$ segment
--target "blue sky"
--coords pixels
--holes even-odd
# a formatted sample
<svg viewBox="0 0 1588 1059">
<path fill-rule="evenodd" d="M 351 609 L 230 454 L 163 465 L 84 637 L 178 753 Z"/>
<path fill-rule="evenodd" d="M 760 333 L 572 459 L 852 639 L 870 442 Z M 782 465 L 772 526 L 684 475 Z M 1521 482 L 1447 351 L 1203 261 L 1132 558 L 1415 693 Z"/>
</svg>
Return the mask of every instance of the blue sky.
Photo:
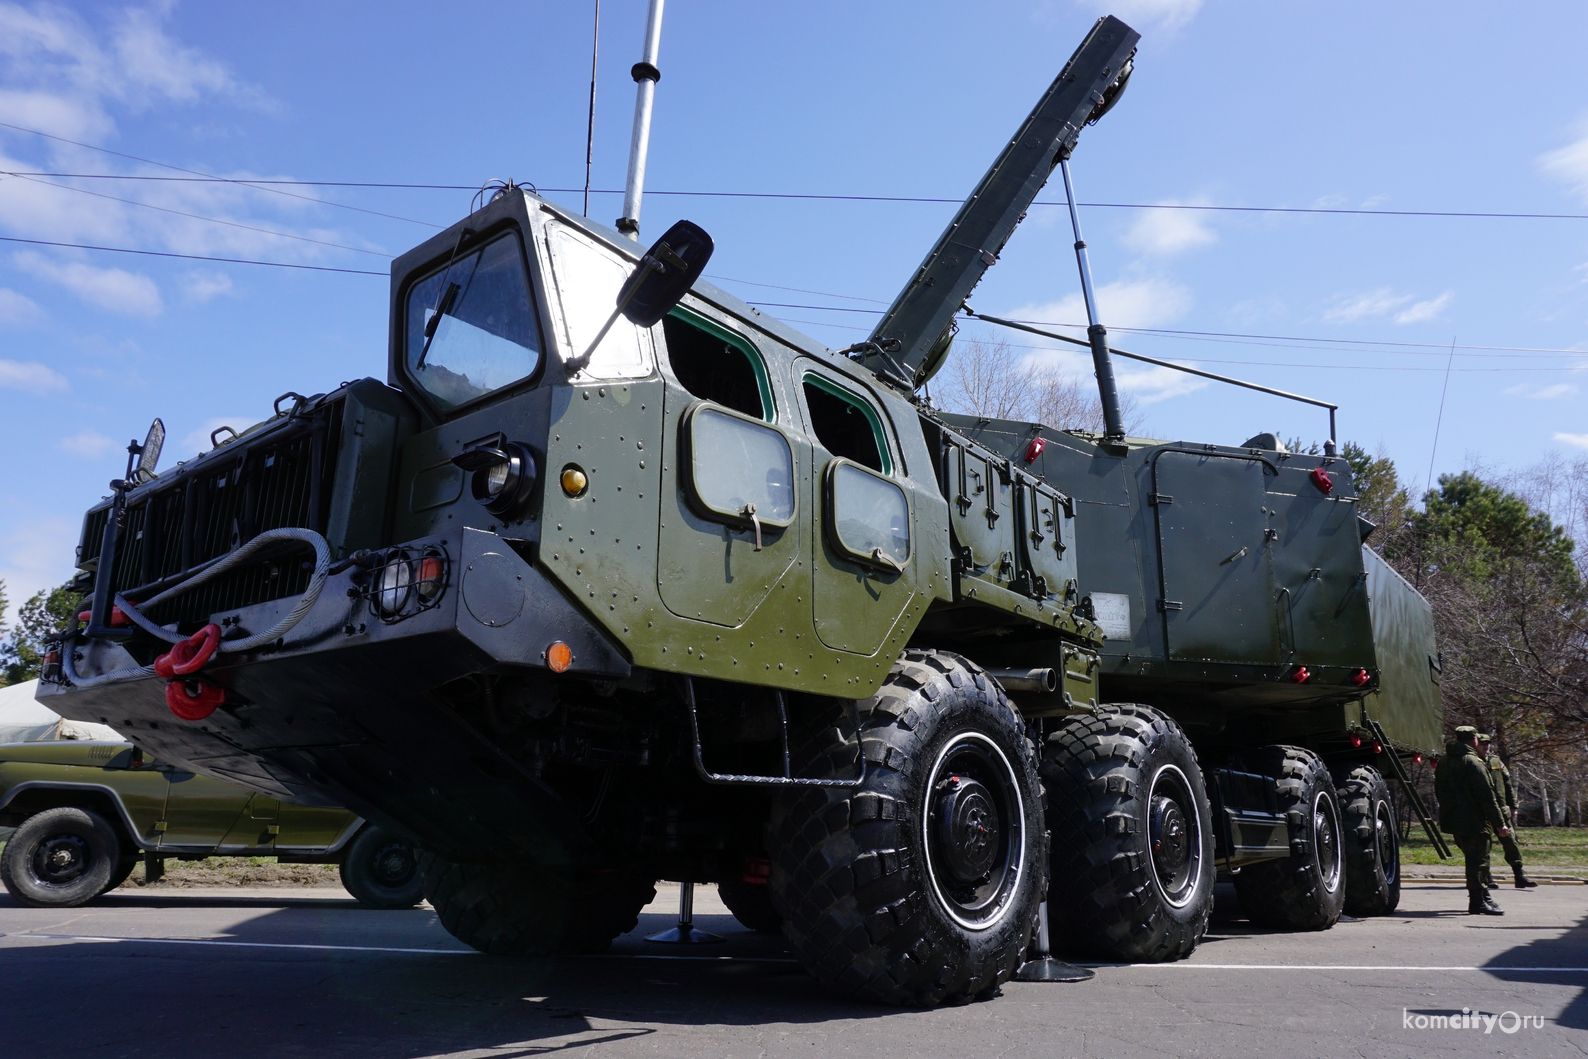
<svg viewBox="0 0 1588 1059">
<path fill-rule="evenodd" d="M 1120 106 L 1082 139 L 1073 164 L 1081 202 L 1588 214 L 1588 83 L 1580 60 L 1588 13 L 1584 4 L 1123 2 L 758 4 L 671 0 L 666 10 L 648 190 L 963 197 L 1097 16 L 1110 9 L 1144 33 L 1135 80 Z M 1584 396 L 1588 351 L 1588 221 L 1169 211 L 1094 207 L 1082 211 L 1104 312 L 1120 346 L 1340 402 L 1341 437 L 1386 450 L 1419 485 L 1427 471 L 1446 364 L 1452 364 L 1434 473 L 1478 463 L 1513 467 L 1588 449 Z M 582 185 L 592 6 L 590 2 L 265 4 L 0 4 L 0 122 L 186 169 L 232 177 L 472 185 L 504 176 L 550 189 Z M 384 370 L 387 285 L 383 278 L 0 243 L 0 570 L 14 602 L 69 575 L 81 513 L 121 471 L 121 447 L 159 414 L 169 427 L 166 463 L 200 452 L 214 426 L 257 421 L 284 390 L 311 393 Z M 470 192 L 290 187 L 270 192 L 229 184 L 0 176 L 0 236 L 370 270 L 467 212 Z M 685 215 L 715 234 L 717 282 L 750 300 L 830 308 L 768 308 L 836 348 L 864 334 L 953 213 L 953 205 L 650 196 L 642 214 L 646 235 Z M 1320 439 L 1327 426 L 1317 411 L 1164 372 L 1120 367 L 1155 436 L 1237 443 L 1262 429 Z M 1037 207 L 975 296 L 979 310 L 1059 322 L 1081 319 L 1063 208 Z M 618 190 L 624 175 L 644 0 L 604 0 L 594 186 Z M 0 169 L 11 172 L 182 176 L 173 170 L 0 126 Z M 1164 335 L 1167 329 L 1306 338 L 1304 342 Z M 1061 370 L 1084 370 L 1069 353 L 1030 351 Z M 601 194 L 590 212 L 610 223 L 621 199 Z"/>
</svg>

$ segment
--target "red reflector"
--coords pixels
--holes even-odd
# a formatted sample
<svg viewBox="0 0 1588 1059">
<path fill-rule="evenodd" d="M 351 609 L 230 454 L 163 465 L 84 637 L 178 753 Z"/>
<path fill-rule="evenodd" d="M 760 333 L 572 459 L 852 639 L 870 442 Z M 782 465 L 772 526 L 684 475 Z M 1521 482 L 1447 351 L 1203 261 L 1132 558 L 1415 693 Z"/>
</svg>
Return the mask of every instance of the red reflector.
<svg viewBox="0 0 1588 1059">
<path fill-rule="evenodd" d="M 771 874 L 772 866 L 771 862 L 768 858 L 747 857 L 741 881 L 747 884 L 766 885 Z"/>
<path fill-rule="evenodd" d="M 1298 666 L 1295 672 L 1291 674 L 1290 680 L 1298 684 L 1305 683 L 1311 679 L 1311 674 L 1306 666 Z"/>
<path fill-rule="evenodd" d="M 1335 486 L 1329 475 L 1320 466 L 1313 469 L 1310 473 L 1310 477 L 1314 484 L 1324 495 L 1329 495 Z"/>
<path fill-rule="evenodd" d="M 1043 453 L 1046 443 L 1044 438 L 1037 437 L 1032 439 L 1025 450 L 1023 459 L 1025 463 L 1029 464 L 1035 461 Z"/>
<path fill-rule="evenodd" d="M 1366 685 L 1371 679 L 1369 672 L 1365 669 L 1359 669 L 1351 676 L 1350 681 L 1354 686 L 1361 687 Z"/>
<path fill-rule="evenodd" d="M 1350 738 L 1350 743 L 1353 748 L 1360 748 L 1362 744 L 1362 739 L 1360 735 L 1353 734 Z"/>
<path fill-rule="evenodd" d="M 1380 755 L 1383 751 L 1383 745 L 1376 740 L 1372 745 L 1373 752 Z"/>
<path fill-rule="evenodd" d="M 1423 763 L 1423 756 L 1419 753 L 1414 753 L 1413 758 L 1413 763 L 1419 765 Z"/>
<path fill-rule="evenodd" d="M 428 602 L 439 594 L 442 587 L 443 567 L 440 559 L 433 556 L 426 556 L 419 561 L 418 568 L 417 588 L 421 598 Z"/>
<path fill-rule="evenodd" d="M 61 659 L 61 655 L 59 651 L 49 651 L 44 655 L 43 662 L 46 665 L 58 665 Z"/>
<path fill-rule="evenodd" d="M 1431 769 L 1437 769 L 1438 765 L 1438 758 L 1433 758 L 1429 761 Z"/>
</svg>

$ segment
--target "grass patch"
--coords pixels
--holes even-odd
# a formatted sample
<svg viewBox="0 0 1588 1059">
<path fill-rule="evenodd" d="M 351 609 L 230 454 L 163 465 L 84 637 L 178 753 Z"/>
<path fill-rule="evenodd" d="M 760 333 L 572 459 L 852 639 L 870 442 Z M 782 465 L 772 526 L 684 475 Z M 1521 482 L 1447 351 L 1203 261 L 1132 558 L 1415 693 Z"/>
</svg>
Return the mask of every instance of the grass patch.
<svg viewBox="0 0 1588 1059">
<path fill-rule="evenodd" d="M 1526 867 L 1565 868 L 1588 873 L 1588 827 L 1519 827 L 1514 831 Z M 1412 865 L 1463 864 L 1461 855 L 1448 835 L 1444 837 L 1455 857 L 1450 861 L 1441 861 L 1421 827 L 1414 824 L 1409 838 L 1401 843 L 1402 863 Z M 1505 870 L 1503 851 L 1496 842 L 1491 863 Z"/>
</svg>

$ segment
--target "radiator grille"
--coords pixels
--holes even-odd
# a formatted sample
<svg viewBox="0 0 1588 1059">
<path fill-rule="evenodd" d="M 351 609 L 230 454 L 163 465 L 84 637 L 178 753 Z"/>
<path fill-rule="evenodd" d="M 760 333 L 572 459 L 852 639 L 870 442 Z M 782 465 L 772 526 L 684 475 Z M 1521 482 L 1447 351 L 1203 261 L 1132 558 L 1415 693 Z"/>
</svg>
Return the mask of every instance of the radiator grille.
<svg viewBox="0 0 1588 1059">
<path fill-rule="evenodd" d="M 154 593 L 145 589 L 234 550 L 265 530 L 299 526 L 323 532 L 325 510 L 331 493 L 342 407 L 339 401 L 310 416 L 289 420 L 234 442 L 192 467 L 162 476 L 153 489 L 143 490 L 128 503 L 112 578 L 113 589 L 135 600 Z M 301 547 L 261 558 L 151 609 L 149 616 L 160 623 L 198 624 L 214 613 L 299 593 L 307 586 L 313 562 Z M 109 508 L 90 511 L 85 522 L 81 563 L 96 557 Z"/>
</svg>

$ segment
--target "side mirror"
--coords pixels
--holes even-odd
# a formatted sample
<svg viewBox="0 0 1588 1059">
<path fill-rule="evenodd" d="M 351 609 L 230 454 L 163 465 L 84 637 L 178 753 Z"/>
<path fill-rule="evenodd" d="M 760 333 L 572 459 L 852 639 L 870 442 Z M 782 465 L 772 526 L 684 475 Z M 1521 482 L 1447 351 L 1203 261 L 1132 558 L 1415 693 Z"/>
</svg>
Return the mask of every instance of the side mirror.
<svg viewBox="0 0 1588 1059">
<path fill-rule="evenodd" d="M 620 315 L 642 328 L 654 326 L 677 304 L 702 274 L 714 250 L 714 243 L 709 234 L 693 222 L 682 220 L 673 225 L 644 255 L 636 268 L 619 290 L 614 311 L 598 332 L 586 351 L 568 362 L 564 367 L 570 377 L 589 363 L 591 357 Z"/>
<path fill-rule="evenodd" d="M 682 220 L 674 224 L 646 253 L 639 265 L 620 290 L 617 301 L 623 315 L 637 326 L 651 328 L 669 312 L 700 277 L 714 250 L 714 243 L 709 234 L 693 222 Z"/>
<path fill-rule="evenodd" d="M 162 419 L 156 418 L 151 425 L 144 442 L 138 451 L 138 460 L 131 476 L 134 485 L 146 483 L 155 477 L 155 469 L 158 463 L 166 433 Z"/>
</svg>

